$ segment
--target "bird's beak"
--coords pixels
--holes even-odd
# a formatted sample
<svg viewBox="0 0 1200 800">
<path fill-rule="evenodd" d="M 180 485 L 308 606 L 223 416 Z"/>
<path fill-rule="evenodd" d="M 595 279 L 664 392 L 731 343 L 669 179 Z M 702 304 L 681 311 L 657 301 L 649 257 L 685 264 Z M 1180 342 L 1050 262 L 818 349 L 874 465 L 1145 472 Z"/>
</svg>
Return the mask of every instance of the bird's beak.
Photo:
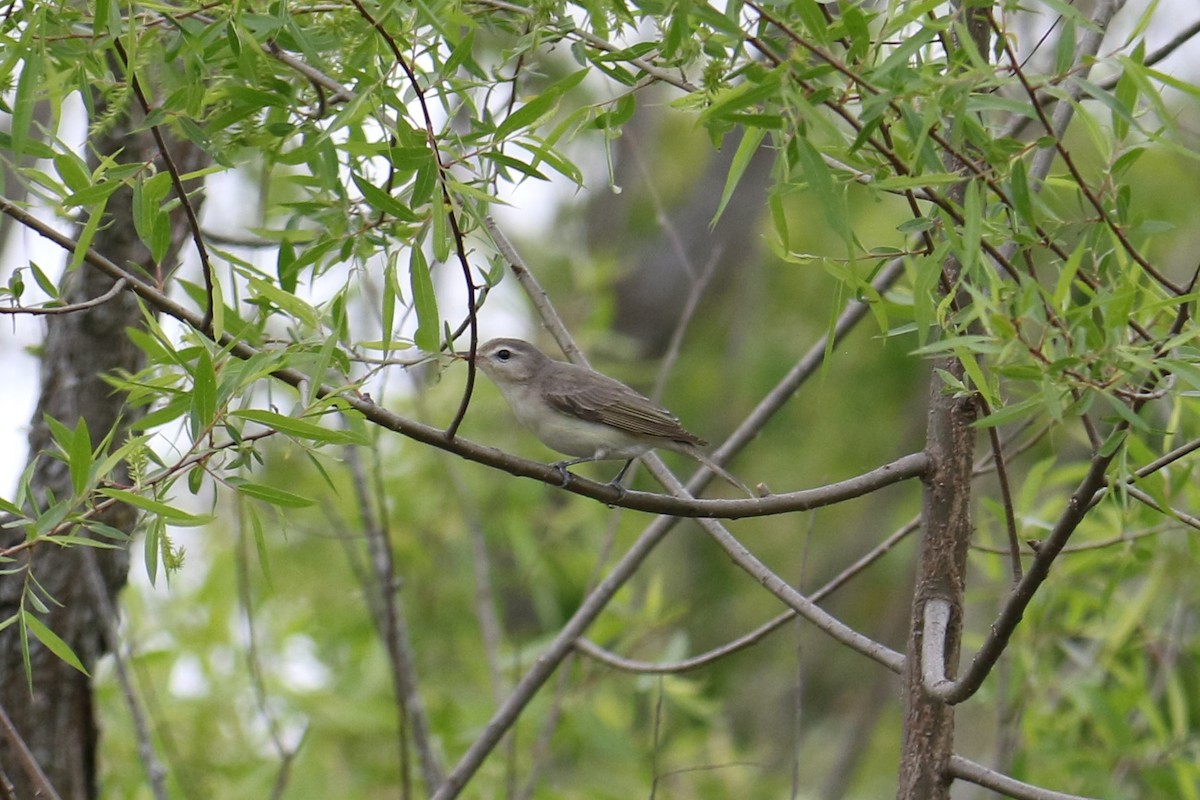
<svg viewBox="0 0 1200 800">
<path fill-rule="evenodd" d="M 453 351 L 451 354 L 454 359 L 460 360 L 467 361 L 471 360 L 469 351 Z"/>
</svg>

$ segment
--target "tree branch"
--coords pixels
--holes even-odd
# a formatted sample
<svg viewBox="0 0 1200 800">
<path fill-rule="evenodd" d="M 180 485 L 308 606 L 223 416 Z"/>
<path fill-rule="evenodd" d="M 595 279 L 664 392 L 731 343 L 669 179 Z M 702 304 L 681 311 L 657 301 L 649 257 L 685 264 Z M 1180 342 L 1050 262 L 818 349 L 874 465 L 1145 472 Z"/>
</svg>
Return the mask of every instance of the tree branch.
<svg viewBox="0 0 1200 800">
<path fill-rule="evenodd" d="M 1022 782 L 985 767 L 977 763 L 958 755 L 952 755 L 946 772 L 952 777 L 962 779 L 1017 800 L 1095 800 L 1088 797 L 1058 792 Z"/>
<path fill-rule="evenodd" d="M 752 646 L 796 617 L 798 612 L 793 609 L 789 609 L 744 635 L 721 646 L 690 658 L 672 662 L 648 662 L 625 658 L 602 647 L 587 639 L 578 639 L 574 645 L 577 650 L 600 662 L 618 670 L 635 673 L 654 674 L 682 673 L 704 667 L 734 653 Z M 812 603 L 819 603 L 889 551 L 900 541 L 919 528 L 919 517 L 911 521 L 893 533 L 821 587 L 807 597 Z"/>
<path fill-rule="evenodd" d="M 929 461 L 924 453 L 912 453 L 867 473 L 822 487 L 752 499 L 731 500 L 681 499 L 661 494 L 621 490 L 569 473 L 565 490 L 615 506 L 671 516 L 739 518 L 772 515 L 810 509 L 857 497 L 898 482 L 923 475 Z M 562 474 L 553 466 L 507 454 L 500 450 L 464 440 L 397 414 L 363 396 L 323 384 L 313 394 L 320 399 L 332 399 L 356 411 L 372 423 L 415 440 L 518 476 L 533 478 L 552 485 L 562 485 Z M 146 282 L 89 248 L 83 260 L 115 279 L 126 278 L 129 289 L 158 310 L 201 332 L 203 319 Z M 79 244 L 0 195 L 0 211 L 72 253 Z M 787 378 L 743 424 L 747 441 L 794 389 L 787 389 Z M 262 351 L 225 333 L 216 342 L 240 359 L 249 359 Z M 298 369 L 284 368 L 271 373 L 274 377 L 294 387 L 306 386 L 312 378 Z M 857 303 L 842 317 L 856 321 L 866 312 L 866 305 Z M 732 440 L 717 452 L 728 459 Z M 806 356 L 804 363 L 819 359 Z"/>
<path fill-rule="evenodd" d="M 48 800 L 62 800 L 15 727 L 4 708 L 0 705 L 0 733 L 13 751 L 18 755 L 21 765 L 29 779 L 31 785 L 36 786 L 40 795 Z"/>
</svg>

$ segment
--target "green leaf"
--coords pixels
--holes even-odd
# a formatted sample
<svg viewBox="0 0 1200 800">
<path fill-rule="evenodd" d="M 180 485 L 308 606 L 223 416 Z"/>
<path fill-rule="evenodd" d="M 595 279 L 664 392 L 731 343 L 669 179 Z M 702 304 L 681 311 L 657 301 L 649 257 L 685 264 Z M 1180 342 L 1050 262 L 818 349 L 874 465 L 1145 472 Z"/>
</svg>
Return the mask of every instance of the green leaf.
<svg viewBox="0 0 1200 800">
<path fill-rule="evenodd" d="M 199 439 L 215 422 L 217 402 L 217 383 L 214 365 L 208 350 L 201 347 L 192 375 L 193 387 L 191 398 L 190 423 L 192 439 Z"/>
<path fill-rule="evenodd" d="M 423 350 L 431 352 L 438 350 L 440 343 L 441 322 L 430 270 L 420 247 L 413 247 L 410 263 L 410 287 L 417 316 L 418 327 L 414 337 L 416 345 Z"/>
<path fill-rule="evenodd" d="M 298 277 L 300 270 L 296 263 L 296 254 L 294 244 L 285 238 L 280 244 L 277 253 L 276 271 L 280 287 L 285 293 L 294 293 L 297 287 Z"/>
<path fill-rule="evenodd" d="M 30 53 L 33 57 L 24 59 L 20 77 L 17 84 L 10 126 L 11 138 L 12 161 L 19 161 L 23 156 L 32 126 L 34 107 L 37 101 L 36 92 L 41 82 L 43 63 L 40 56 Z"/>
<path fill-rule="evenodd" d="M 53 159 L 58 173 L 67 187 L 73 192 L 79 192 L 91 185 L 91 177 L 84 161 L 72 151 L 56 153 Z"/>
<path fill-rule="evenodd" d="M 240 418 L 263 425 L 279 432 L 298 438 L 338 445 L 364 445 L 368 443 L 366 437 L 360 432 L 344 429 L 334 429 L 300 419 L 264 410 L 238 410 L 230 413 L 231 417 Z"/>
<path fill-rule="evenodd" d="M 152 499 L 127 490 L 112 488 L 101 488 L 99 494 L 126 503 L 134 507 L 158 516 L 168 523 L 178 526 L 198 526 L 206 524 L 211 521 L 211 517 L 194 515 L 157 500 Z"/>
<path fill-rule="evenodd" d="M 1042 397 L 1031 397 L 1017 403 L 998 408 L 994 408 L 993 413 L 975 423 L 979 427 L 985 428 L 990 427 L 998 427 L 1013 422 L 1025 420 L 1034 414 L 1042 405 Z"/>
<path fill-rule="evenodd" d="M 214 269 L 211 278 L 211 297 L 210 302 L 211 306 L 212 328 L 213 338 L 219 341 L 224 336 L 225 328 L 225 308 L 221 283 Z"/>
<path fill-rule="evenodd" d="M 61 660 L 73 667 L 83 674 L 90 675 L 68 644 L 52 631 L 33 614 L 28 611 L 22 611 L 22 624 L 43 645 Z"/>
<path fill-rule="evenodd" d="M 254 540 L 259 563 L 268 587 L 274 586 L 270 566 L 269 551 L 266 544 L 264 531 L 260 517 L 255 507 L 247 506 L 247 515 Z"/>
<path fill-rule="evenodd" d="M 160 559 L 160 545 L 165 532 L 165 526 L 161 518 L 157 518 L 148 528 L 145 535 L 143 550 L 143 560 L 151 586 L 156 585 L 156 581 Z"/>
<path fill-rule="evenodd" d="M 383 336 L 384 346 L 383 350 L 385 359 L 391 348 L 392 337 L 394 332 L 395 308 L 399 294 L 396 275 L 398 254 L 394 252 L 389 254 L 388 261 L 384 271 L 384 280 L 381 315 L 381 325 L 380 329 Z"/>
<path fill-rule="evenodd" d="M 94 33 L 101 34 L 107 31 L 109 22 L 110 10 L 110 0 L 96 0 L 93 6 L 93 19 L 92 23 Z"/>
<path fill-rule="evenodd" d="M 1064 25 L 1061 33 L 1056 44 L 1055 53 L 1055 75 L 1066 75 L 1074 64 L 1076 37 L 1077 30 L 1074 21 L 1068 19 Z"/>
<path fill-rule="evenodd" d="M 963 210 L 962 248 L 961 259 L 962 266 L 965 271 L 970 271 L 977 261 L 980 248 L 984 212 L 979 183 L 972 180 L 966 183 Z"/>
<path fill-rule="evenodd" d="M 452 247 L 452 232 L 449 223 L 449 216 L 453 211 L 453 206 L 446 202 L 439 203 L 434 202 L 432 212 L 432 218 L 433 228 L 431 241 L 434 261 L 442 263 L 448 260 Z"/>
<path fill-rule="evenodd" d="M 310 498 L 262 484 L 239 480 L 230 479 L 230 482 L 238 492 L 248 497 L 266 502 L 272 505 L 287 508 L 303 508 L 313 505 L 314 501 Z"/>
<path fill-rule="evenodd" d="M 92 448 L 91 437 L 84 418 L 80 417 L 75 429 L 70 437 L 67 454 L 73 490 L 77 496 L 82 496 L 87 489 L 89 474 L 92 464 Z"/>
<path fill-rule="evenodd" d="M 373 209 L 403 222 L 418 222 L 418 217 L 413 211 L 393 197 L 387 192 L 379 188 L 358 174 L 352 174 L 352 180 L 363 196 L 366 201 Z"/>
<path fill-rule="evenodd" d="M 497 129 L 495 136 L 496 140 L 502 140 L 519 130 L 532 126 L 553 111 L 562 95 L 579 84 L 589 74 L 589 69 L 584 68 L 575 72 L 551 86 L 539 95 L 531 99 L 507 117 Z"/>
<path fill-rule="evenodd" d="M 755 128 L 749 128 L 745 131 L 732 160 L 720 201 L 718 207 L 710 223 L 710 227 L 714 226 L 720 218 L 751 160 L 757 152 L 766 131 Z"/>
<path fill-rule="evenodd" d="M 265 299 L 310 329 L 318 327 L 320 323 L 320 317 L 316 309 L 286 289 L 282 289 L 269 281 L 253 277 L 249 279 L 249 286 L 254 295 Z M 295 283 L 292 279 L 291 283 L 294 289 Z"/>
<path fill-rule="evenodd" d="M 1027 171 L 1024 162 L 1018 159 L 1014 162 L 1010 178 L 1011 199 L 1018 214 L 1027 225 L 1035 225 L 1036 221 L 1033 211 L 1032 196 L 1028 181 Z"/>
<path fill-rule="evenodd" d="M 29 265 L 30 270 L 34 277 L 35 281 L 42 290 L 53 300 L 58 300 L 60 296 L 58 288 L 44 271 L 34 262 L 30 260 Z"/>
<path fill-rule="evenodd" d="M 117 187 L 113 187 L 95 206 L 88 209 L 87 219 L 78 238 L 78 244 L 74 251 L 69 267 L 70 271 L 78 268 L 83 262 L 98 230 L 109 195 Z"/>
<path fill-rule="evenodd" d="M 805 137 L 798 137 L 796 150 L 810 188 L 815 191 L 818 201 L 831 228 L 848 244 L 853 243 L 853 234 L 849 226 L 849 213 L 843 192 L 838 191 L 828 167 L 815 147 Z"/>
</svg>

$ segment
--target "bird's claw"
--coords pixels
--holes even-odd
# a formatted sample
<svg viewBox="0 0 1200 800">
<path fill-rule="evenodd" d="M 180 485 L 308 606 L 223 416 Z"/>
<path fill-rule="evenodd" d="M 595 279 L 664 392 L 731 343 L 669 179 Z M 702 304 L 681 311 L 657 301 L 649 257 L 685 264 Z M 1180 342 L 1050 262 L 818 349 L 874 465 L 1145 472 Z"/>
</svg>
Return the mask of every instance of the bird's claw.
<svg viewBox="0 0 1200 800">
<path fill-rule="evenodd" d="M 618 493 L 617 503 L 624 500 L 629 490 L 618 480 L 609 482 L 608 486 L 616 490 Z"/>
<path fill-rule="evenodd" d="M 571 475 L 567 469 L 568 462 L 560 461 L 561 462 L 556 462 L 552 465 L 558 472 L 561 479 L 560 486 L 564 488 L 569 485 Z"/>
</svg>

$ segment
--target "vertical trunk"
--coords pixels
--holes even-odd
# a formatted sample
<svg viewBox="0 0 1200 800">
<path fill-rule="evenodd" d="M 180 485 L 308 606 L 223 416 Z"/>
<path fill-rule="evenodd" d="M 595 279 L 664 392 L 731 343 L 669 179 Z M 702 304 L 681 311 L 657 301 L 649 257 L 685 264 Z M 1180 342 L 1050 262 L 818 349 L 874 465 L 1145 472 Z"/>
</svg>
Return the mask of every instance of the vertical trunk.
<svg viewBox="0 0 1200 800">
<path fill-rule="evenodd" d="M 119 369 L 135 371 L 142 367 L 142 355 L 124 333 L 127 327 L 140 325 L 142 314 L 132 293 L 124 292 L 108 302 L 79 313 L 48 317 L 42 360 L 40 395 L 29 435 L 34 501 L 43 509 L 48 497 L 65 498 L 73 495 L 67 464 L 40 454 L 52 447 L 47 415 L 71 427 L 85 419 L 95 445 L 116 426 L 115 442 L 121 442 L 132 413 L 102 377 Z M 0 702 L 62 800 L 83 800 L 97 796 L 96 746 L 98 738 L 90 680 L 29 637 L 32 692 L 27 680 L 18 626 L 12 625 L 0 632 Z M 41 620 L 64 639 L 91 672 L 105 651 L 99 605 L 91 593 L 92 584 L 84 570 L 95 564 L 111 602 L 126 580 L 129 560 L 128 551 L 43 546 L 22 553 L 15 564 L 4 565 L 13 572 L 0 576 L 0 619 L 18 611 L 30 576 L 36 579 L 39 595 L 51 609 Z M 137 238 L 131 220 L 131 192 L 122 190 L 109 199 L 107 219 L 91 246 L 117 263 L 134 263 L 153 271 L 149 253 Z M 154 161 L 158 152 L 150 132 L 139 129 L 141 114 L 131 114 L 117 119 L 89 144 L 92 152 L 133 162 Z M 112 288 L 112 279 L 85 265 L 69 276 L 63 297 L 71 304 L 95 297 Z M 9 747 L 0 739 L 0 760 L 19 797 L 35 797 L 35 789 Z M 172 152 L 181 171 L 196 170 L 207 157 L 191 144 L 171 142 Z M 130 507 L 116 507 L 102 521 L 131 533 L 137 518 Z M 166 264 L 173 265 L 187 233 L 179 214 Z M 24 531 L 6 531 L 0 543 L 9 545 L 24 538 Z"/>
<path fill-rule="evenodd" d="M 931 381 L 926 450 L 931 458 L 932 470 L 926 480 L 923 507 L 923 530 L 918 559 L 918 573 L 913 600 L 904 677 L 904 722 L 898 798 L 902 800 L 942 800 L 950 796 L 946 768 L 953 750 L 954 708 L 925 694 L 921 681 L 921 659 L 925 602 L 934 597 L 948 600 L 955 611 L 947 635 L 947 675 L 953 678 L 959 654 L 967 548 L 971 530 L 970 497 L 975 431 L 970 427 L 975 417 L 974 402 L 944 394 L 941 378 L 934 374 Z M 937 365 L 962 379 L 962 367 L 954 358 Z"/>
<path fill-rule="evenodd" d="M 946 676 L 954 678 L 960 653 L 967 548 L 972 530 L 970 509 L 975 433 L 971 426 L 976 417 L 976 405 L 971 399 L 954 397 L 943 392 L 943 380 L 936 371 L 931 375 L 926 448 L 932 462 L 924 489 L 922 516 L 923 527 L 912 606 L 904 676 L 904 725 L 897 800 L 948 800 L 951 780 L 947 769 L 954 745 L 954 708 L 926 694 L 922 685 L 922 652 L 925 603 L 936 597 L 948 601 L 952 609 L 945 654 Z M 989 34 L 989 7 L 972 7 L 962 2 L 955 7 L 965 14 L 966 29 L 979 53 L 987 55 Z M 943 266 L 944 286 L 956 286 L 961 264 L 951 256 Z M 965 374 L 957 358 L 950 357 L 934 365 L 961 381 Z M 965 193 L 965 183 L 956 186 L 950 193 L 953 201 L 961 203 Z M 948 155 L 948 168 L 961 171 L 965 166 Z M 959 302 L 970 302 L 966 293 L 961 292 Z"/>
</svg>

